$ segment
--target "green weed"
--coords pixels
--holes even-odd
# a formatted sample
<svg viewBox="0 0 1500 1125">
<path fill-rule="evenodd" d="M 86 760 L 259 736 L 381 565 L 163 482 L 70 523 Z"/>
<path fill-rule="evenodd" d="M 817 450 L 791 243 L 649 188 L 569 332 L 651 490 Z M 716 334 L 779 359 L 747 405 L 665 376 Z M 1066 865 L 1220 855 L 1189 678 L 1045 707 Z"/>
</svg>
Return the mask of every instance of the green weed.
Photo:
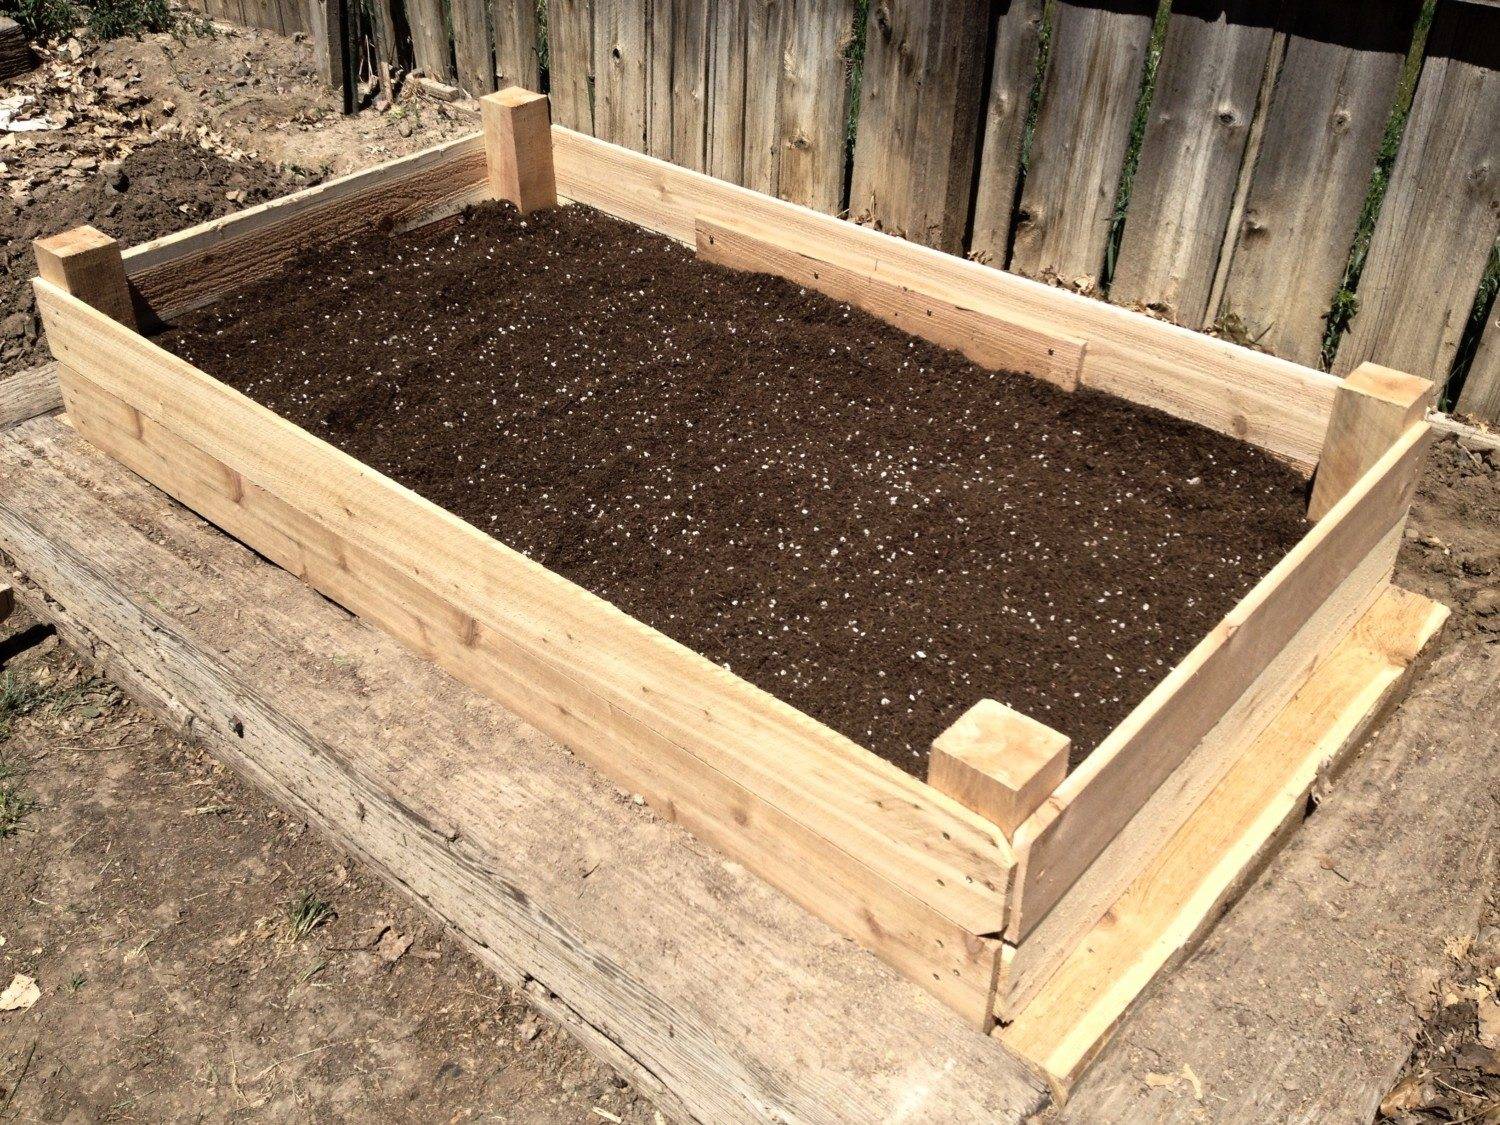
<svg viewBox="0 0 1500 1125">
<path fill-rule="evenodd" d="M 335 912 L 329 903 L 316 895 L 313 891 L 307 890 L 287 904 L 287 908 L 290 936 L 293 941 L 300 940 L 335 916 Z"/>
</svg>

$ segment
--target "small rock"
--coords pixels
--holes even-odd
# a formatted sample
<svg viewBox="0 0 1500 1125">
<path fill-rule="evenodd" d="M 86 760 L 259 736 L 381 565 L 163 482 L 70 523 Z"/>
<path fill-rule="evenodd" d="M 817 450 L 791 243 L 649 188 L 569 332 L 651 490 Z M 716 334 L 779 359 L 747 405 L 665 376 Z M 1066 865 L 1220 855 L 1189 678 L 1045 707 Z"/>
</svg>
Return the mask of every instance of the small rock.
<svg viewBox="0 0 1500 1125">
<path fill-rule="evenodd" d="M 527 1016 L 520 1025 L 519 1032 L 523 1041 L 530 1042 L 536 1039 L 541 1030 L 540 1023 L 532 1016 Z"/>
<path fill-rule="evenodd" d="M 1478 592 L 1471 601 L 1470 607 L 1475 614 L 1484 617 L 1494 616 L 1500 613 L 1500 588 L 1491 587 Z"/>
</svg>

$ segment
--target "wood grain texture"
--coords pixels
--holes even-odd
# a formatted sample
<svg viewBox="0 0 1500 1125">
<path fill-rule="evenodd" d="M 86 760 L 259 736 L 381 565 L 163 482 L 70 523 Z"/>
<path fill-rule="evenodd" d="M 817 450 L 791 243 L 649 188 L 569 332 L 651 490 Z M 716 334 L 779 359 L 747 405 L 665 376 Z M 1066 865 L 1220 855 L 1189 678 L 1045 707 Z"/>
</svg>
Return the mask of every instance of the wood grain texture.
<svg viewBox="0 0 1500 1125">
<path fill-rule="evenodd" d="M 1070 956 L 1018 1020 L 995 1034 L 1064 1084 L 1076 1081 L 1141 992 L 1155 976 L 1182 960 L 1305 817 L 1313 787 L 1342 769 L 1380 719 L 1404 696 L 1419 655 L 1435 639 L 1449 613 L 1444 606 L 1395 587 L 1388 588 L 1164 849 L 1113 906 L 1109 915 Z"/>
<path fill-rule="evenodd" d="M 1233 247 L 1223 298 L 1214 313 L 1241 323 L 1247 336 L 1271 353 L 1309 365 L 1319 362 L 1329 309 L 1342 278 L 1419 5 L 1415 0 L 1376 0 L 1352 7 L 1337 0 L 1309 0 L 1287 7 L 1285 58 L 1267 112 L 1259 153 Z"/>
<path fill-rule="evenodd" d="M 783 48 L 792 0 L 747 0 L 746 25 L 746 85 L 744 99 L 744 175 L 741 181 L 746 187 L 775 196 L 779 187 L 782 133 L 781 120 L 781 87 L 786 66 Z"/>
<path fill-rule="evenodd" d="M 1423 419 L 1429 407 L 1435 406 L 1436 387 L 1432 382 L 1366 362 L 1345 378 L 1336 398 L 1307 513 L 1309 520 L 1319 521 L 1375 464 L 1412 424 Z"/>
<path fill-rule="evenodd" d="M 708 105 L 705 145 L 705 169 L 710 175 L 736 183 L 744 182 L 745 147 L 746 82 L 748 57 L 747 18 L 751 0 L 720 0 L 710 10 L 707 86 Z"/>
<path fill-rule="evenodd" d="M 965 234 L 982 102 L 989 6 L 976 0 L 957 0 L 935 5 L 919 0 L 877 0 L 868 7 L 859 123 L 856 136 L 849 208 L 851 218 L 948 251 L 960 251 Z"/>
<path fill-rule="evenodd" d="M 983 302 L 1017 320 L 1047 325 L 1050 331 L 1086 343 L 1082 383 L 1266 447 L 1310 472 L 1318 458 L 1338 378 L 1104 303 L 952 256 L 685 170 L 554 127 L 554 154 L 560 194 L 693 245 L 699 218 L 731 226 L 748 222 L 767 227 L 800 253 L 835 260 L 870 277 L 892 269 L 914 274 L 963 302 Z"/>
<path fill-rule="evenodd" d="M 119 322 L 134 329 L 137 322 L 120 246 L 116 240 L 93 227 L 86 225 L 33 241 L 32 246 L 39 275 Z"/>
<path fill-rule="evenodd" d="M 992 699 L 981 699 L 937 736 L 931 744 L 927 783 L 999 826 L 1008 839 L 1065 777 L 1071 741 L 1068 737 Z"/>
<path fill-rule="evenodd" d="M 1448 640 L 1392 715 L 1321 799 L 1313 814 L 1192 956 L 1163 976 L 1123 1022 L 1109 1046 L 1075 1088 L 1059 1120 L 1066 1125 L 1135 1121 L 1251 1125 L 1271 1121 L 1363 1125 L 1376 1119 L 1378 1105 L 1398 1081 L 1425 1023 L 1423 1009 L 1411 1001 L 1452 964 L 1444 946 L 1473 936 L 1481 923 L 1485 888 L 1496 878 L 1493 727 L 1452 722 L 1452 716 L 1500 714 L 1500 684 L 1481 636 Z M 1182 1075 L 1186 1066 L 1202 1086 L 1201 1102 L 1189 1080 L 1158 1086 L 1141 1081 L 1148 1072 Z M 1422 795 L 1420 800 L 1395 800 L 1392 795 Z M 1436 752 L 1434 731 L 1446 731 Z"/>
<path fill-rule="evenodd" d="M 42 421 L 0 446 L 0 476 L 18 482 L 0 495 L 0 545 L 49 596 L 28 585 L 28 601 L 137 697 L 177 726 L 190 726 L 211 752 L 381 874 L 464 940 L 479 959 L 634 1084 L 672 1120 L 834 1122 L 901 1118 L 1017 1122 L 1043 1106 L 1046 1089 L 998 1044 L 963 1028 L 931 999 L 752 877 L 702 850 L 684 831 L 632 805 L 562 748 L 165 499 L 53 421 Z"/>
<path fill-rule="evenodd" d="M 489 23 L 489 0 L 447 0 L 452 25 L 457 83 L 470 97 L 478 98 L 497 89 L 495 74 L 494 49 L 494 36 Z"/>
<path fill-rule="evenodd" d="M 1272 20 L 1281 6 L 1278 0 L 1195 0 L 1174 4 L 1167 29 L 1137 171 L 1133 183 L 1110 299 L 1122 304 L 1146 306 L 1181 324 L 1197 327 L 1203 324 L 1273 37 Z"/>
<path fill-rule="evenodd" d="M 490 25 L 492 30 L 495 78 L 495 89 L 514 85 L 533 90 L 541 89 L 539 69 L 537 10 L 536 0 L 489 0 Z"/>
<path fill-rule="evenodd" d="M 495 198 L 509 201 L 523 214 L 558 205 L 551 147 L 549 98 L 517 86 L 512 86 L 480 99 L 490 189 Z"/>
<path fill-rule="evenodd" d="M 391 229 L 420 225 L 490 196 L 482 134 L 473 134 L 132 248 L 124 253 L 125 268 L 139 305 L 162 320 L 207 303 L 279 271 L 288 262 L 312 248 L 329 245 L 372 227 Z"/>
<path fill-rule="evenodd" d="M 1500 300 L 1492 304 L 1478 347 L 1456 403 L 1456 412 L 1493 425 L 1500 424 Z"/>
<path fill-rule="evenodd" d="M 640 0 L 593 0 L 594 58 L 594 134 L 599 138 L 640 151 L 646 151 L 649 104 L 648 69 L 651 63 L 650 5 Z"/>
<path fill-rule="evenodd" d="M 699 221 L 696 248 L 700 258 L 733 268 L 773 274 L 860 308 L 908 333 L 961 352 L 976 363 L 994 370 L 1011 371 L 1043 379 L 1069 392 L 1078 387 L 1087 348 L 1081 340 L 1060 336 L 1046 324 L 1021 318 L 986 303 L 945 292 L 919 275 L 886 265 L 876 274 L 862 272 L 858 265 L 845 266 L 835 254 L 815 255 L 801 252 L 771 228 Z"/>
<path fill-rule="evenodd" d="M 1017 222 L 1011 268 L 1032 277 L 1061 280 L 1070 285 L 1093 286 L 1103 268 L 1107 239 L 1142 79 L 1156 2 L 1143 0 L 1058 0 L 1053 18 L 1051 51 L 1030 153 L 1030 163 Z"/>
<path fill-rule="evenodd" d="M 783 51 L 784 64 L 780 88 L 780 154 L 776 195 L 830 214 L 840 212 L 844 199 L 845 145 L 849 98 L 845 53 L 854 35 L 855 0 L 789 0 Z"/>
<path fill-rule="evenodd" d="M 451 81 L 454 77 L 450 38 L 444 16 L 442 0 L 403 0 L 412 43 L 415 65 L 428 76 L 443 81 Z"/>
<path fill-rule="evenodd" d="M 482 676 L 487 689 L 659 806 L 816 909 L 829 911 L 910 970 L 935 961 L 944 967 L 922 983 L 970 1009 L 989 989 L 993 961 L 986 941 L 960 937 L 998 929 L 1010 852 L 993 827 L 857 746 L 424 501 L 122 328 L 101 333 L 106 318 L 38 281 L 52 342 L 66 367 L 108 396 L 210 460 L 202 478 L 215 482 L 236 507 L 252 486 L 279 505 L 271 531 L 293 537 L 305 558 L 309 541 L 332 565 L 319 586 L 365 576 L 355 592 L 325 591 L 377 619 L 458 675 Z M 260 549 L 280 562 L 289 557 L 272 536 Z M 128 416 L 111 427 L 129 436 L 138 423 Z M 818 811 L 825 785 L 834 821 Z"/>
<path fill-rule="evenodd" d="M 669 129 L 671 160 L 684 166 L 702 171 L 707 167 L 708 81 L 710 5 L 702 0 L 670 0 L 672 11 L 671 35 L 668 44 L 671 52 Z"/>
<path fill-rule="evenodd" d="M 57 364 L 53 362 L 31 369 L 0 377 L 0 430 L 7 429 L 21 422 L 61 408 L 62 402 L 58 379 Z"/>
<path fill-rule="evenodd" d="M 1500 14 L 1500 10 L 1445 0 L 1438 5 L 1411 111 L 1358 286 L 1359 308 L 1335 358 L 1334 371 L 1343 375 L 1367 360 L 1444 383 L 1454 358 L 1487 261 L 1500 229 Z"/>
<path fill-rule="evenodd" d="M 595 32 L 593 0 L 549 0 L 548 9 L 549 92 L 556 124 L 588 134 L 594 133 Z"/>
<path fill-rule="evenodd" d="M 976 185 L 970 251 L 978 260 L 1000 267 L 1007 264 L 1010 236 L 1016 208 L 1022 149 L 1031 94 L 1036 78 L 1045 0 L 1008 0 L 993 6 L 994 26 L 991 37 L 990 81 L 982 117 L 978 176 Z"/>
<path fill-rule="evenodd" d="M 1008 939 L 1019 946 L 1005 987 L 1010 1011 L 1019 1010 L 1241 757 L 1312 671 L 1342 640 L 1388 582 L 1430 431 L 1423 422 L 1411 427 L 1378 463 L 1085 760 L 1014 838 L 1019 860 Z"/>
</svg>

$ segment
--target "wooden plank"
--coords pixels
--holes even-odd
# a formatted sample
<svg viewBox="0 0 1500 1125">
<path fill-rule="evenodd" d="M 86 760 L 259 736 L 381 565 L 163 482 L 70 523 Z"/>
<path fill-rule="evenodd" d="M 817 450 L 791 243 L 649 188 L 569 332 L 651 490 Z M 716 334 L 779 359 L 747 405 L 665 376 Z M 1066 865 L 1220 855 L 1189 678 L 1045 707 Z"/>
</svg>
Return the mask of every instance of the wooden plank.
<svg viewBox="0 0 1500 1125">
<path fill-rule="evenodd" d="M 1492 248 L 1500 231 L 1500 53 L 1500 10 L 1443 0 L 1438 5 L 1411 111 L 1358 286 L 1359 308 L 1335 358 L 1334 372 L 1346 374 L 1365 361 L 1373 361 L 1443 383 L 1452 364 Z"/>
<path fill-rule="evenodd" d="M 844 201 L 845 144 L 849 107 L 849 91 L 844 56 L 853 35 L 856 7 L 854 0 L 789 0 L 780 91 L 780 161 L 776 195 L 830 214 L 841 211 Z"/>
<path fill-rule="evenodd" d="M 1312 671 L 1340 642 L 1388 582 L 1430 431 L 1424 422 L 1412 426 L 1379 462 L 1084 761 L 1014 838 L 1019 860 L 1007 938 L 1018 945 L 1002 1000 L 1009 1012 L 1019 1011 L 1242 756 Z"/>
<path fill-rule="evenodd" d="M 1172 5 L 1137 171 L 1133 184 L 1110 299 L 1122 304 L 1146 306 L 1192 328 L 1202 325 L 1205 316 L 1273 37 L 1272 22 L 1281 6 L 1278 0 L 1193 0 Z"/>
<path fill-rule="evenodd" d="M 1455 410 L 1459 413 L 1489 424 L 1500 424 L 1500 301 L 1496 301 L 1492 305 L 1476 352 L 1458 398 Z"/>
<path fill-rule="evenodd" d="M 1366 362 L 1348 376 L 1339 389 L 1316 475 L 1308 510 L 1308 520 L 1318 521 L 1356 484 L 1413 423 L 1424 419 L 1428 408 L 1435 404 L 1436 387 L 1432 382 Z"/>
<path fill-rule="evenodd" d="M 61 408 L 62 403 L 56 363 L 47 364 L 0 378 L 0 430 L 5 430 L 21 422 Z"/>
<path fill-rule="evenodd" d="M 708 100 L 707 85 L 709 40 L 709 4 L 701 0 L 670 0 L 672 12 L 671 35 L 669 42 L 671 53 L 670 90 L 670 158 L 678 164 L 698 170 L 706 169 L 706 149 Z"/>
<path fill-rule="evenodd" d="M 1014 0 L 994 6 L 990 82 L 984 110 L 970 249 L 976 259 L 1002 268 L 1008 261 L 1010 235 L 1015 213 L 1025 130 L 1037 68 L 1045 0 Z"/>
<path fill-rule="evenodd" d="M 594 0 L 593 20 L 595 39 L 594 134 L 600 138 L 642 152 L 646 149 L 648 110 L 648 67 L 650 56 L 650 5 L 634 0 Z"/>
<path fill-rule="evenodd" d="M 32 245 L 40 276 L 119 322 L 134 328 L 137 322 L 120 247 L 116 240 L 91 226 L 85 225 L 32 241 Z"/>
<path fill-rule="evenodd" d="M 931 744 L 927 783 L 999 826 L 1009 839 L 1065 777 L 1071 741 L 1068 737 L 994 700 L 983 698 L 946 729 Z"/>
<path fill-rule="evenodd" d="M 315 247 L 328 245 L 374 227 L 414 227 L 452 213 L 490 196 L 482 135 L 473 134 L 135 247 L 124 254 L 126 272 L 139 303 L 163 320 L 207 303 L 278 272 L 289 261 Z"/>
<path fill-rule="evenodd" d="M 747 12 L 752 0 L 723 0 L 711 7 L 707 88 L 708 102 L 706 148 L 706 171 L 715 177 L 736 183 L 744 181 L 747 43 Z"/>
<path fill-rule="evenodd" d="M 691 244 L 700 218 L 728 226 L 752 225 L 776 231 L 779 240 L 799 251 L 873 278 L 897 269 L 966 302 L 984 302 L 1010 318 L 1048 325 L 1051 331 L 1086 342 L 1083 384 L 1156 408 L 1266 448 L 1310 472 L 1317 460 L 1339 379 L 1205 335 L 876 232 L 554 127 L 554 157 L 560 194 Z"/>
<path fill-rule="evenodd" d="M 50 420 L 0 445 L 0 544 L 49 596 L 28 585 L 30 603 L 131 693 L 176 725 L 190 724 L 206 748 L 406 892 L 505 980 L 617 1070 L 674 1121 L 892 1121 L 904 1113 L 942 1121 L 1019 1121 L 1042 1108 L 1046 1088 L 1000 1045 L 961 1026 L 941 1006 L 750 875 L 696 844 L 683 830 L 631 804 L 562 748 L 186 512 Z"/>
<path fill-rule="evenodd" d="M 497 89 L 494 55 L 494 36 L 489 25 L 489 0 L 448 0 L 453 35 L 457 85 L 471 97 L 478 98 Z"/>
<path fill-rule="evenodd" d="M 1301 363 L 1318 364 L 1329 310 L 1342 277 L 1420 4 L 1415 0 L 1377 0 L 1353 6 L 1338 0 L 1311 0 L 1286 7 L 1286 52 L 1266 117 L 1260 150 L 1237 231 L 1222 301 L 1215 313 L 1242 326 L 1244 333 L 1267 351 Z"/>
<path fill-rule="evenodd" d="M 460 667 L 472 650 L 494 647 L 501 655 L 491 668 L 507 701 L 629 785 L 644 785 L 673 816 L 700 817 L 705 828 L 732 841 L 739 858 L 774 881 L 805 880 L 752 852 L 776 846 L 776 833 L 793 830 L 825 840 L 823 861 L 811 854 L 806 864 L 843 865 L 844 892 L 821 908 L 848 916 L 855 899 L 868 895 L 870 915 L 893 927 L 876 945 L 918 938 L 921 956 L 964 963 L 927 987 L 984 991 L 985 943 L 953 949 L 954 927 L 973 935 L 997 931 L 1011 855 L 992 826 L 875 756 L 335 450 L 141 338 L 118 326 L 43 281 L 36 282 L 52 345 L 66 366 L 235 473 L 229 492 L 253 485 L 292 508 L 382 568 L 376 582 L 393 573 L 404 578 L 398 606 L 424 591 L 452 607 L 453 615 L 419 619 L 427 630 L 451 632 Z M 698 809 L 709 782 L 677 782 L 691 772 L 714 776 L 720 791 L 743 794 L 707 813 Z M 952 923 L 941 942 L 890 916 L 892 903 L 919 921 Z M 919 947 L 900 955 L 910 967 Z M 869 878 L 851 877 L 850 863 Z"/>
<path fill-rule="evenodd" d="M 782 135 L 781 120 L 781 87 L 786 66 L 784 47 L 791 0 L 748 0 L 746 20 L 746 86 L 744 102 L 744 175 L 741 181 L 747 187 L 774 196 L 778 193 Z"/>
<path fill-rule="evenodd" d="M 537 5 L 534 0 L 489 0 L 490 25 L 492 30 L 496 89 L 514 85 L 533 90 L 541 89 L 538 47 Z"/>
<path fill-rule="evenodd" d="M 416 67 L 429 77 L 450 82 L 454 76 L 449 34 L 445 24 L 442 0 L 403 0 L 412 43 Z"/>
<path fill-rule="evenodd" d="M 523 214 L 558 205 L 552 157 L 549 102 L 547 96 L 512 86 L 480 99 L 491 193 L 498 199 L 509 201 Z"/>
<path fill-rule="evenodd" d="M 593 0 L 549 0 L 547 15 L 549 74 L 549 95 L 552 100 L 555 121 L 560 125 L 588 134 L 594 133 L 594 107 L 595 41 Z"/>
<path fill-rule="evenodd" d="M 36 67 L 37 61 L 30 49 L 26 37 L 15 20 L 7 16 L 0 16 L 0 81 L 7 82 L 31 71 Z"/>
<path fill-rule="evenodd" d="M 1075 1082 L 1143 988 L 1160 972 L 1183 958 L 1305 815 L 1309 793 L 1360 747 L 1374 725 L 1404 694 L 1418 656 L 1441 630 L 1449 610 L 1427 599 L 1392 586 L 1385 591 L 1197 811 L 1112 908 L 1110 914 L 1073 953 L 1016 1021 L 996 1034 L 1063 1084 Z"/>
<path fill-rule="evenodd" d="M 672 142 L 673 96 L 672 82 L 673 66 L 673 30 L 677 9 L 684 6 L 683 0 L 646 0 L 642 5 L 646 14 L 646 95 L 645 151 L 657 158 L 670 161 L 673 157 Z"/>
<path fill-rule="evenodd" d="M 886 0 L 868 7 L 859 125 L 855 145 L 849 211 L 851 218 L 941 249 L 956 251 L 962 248 L 976 156 L 976 141 L 982 100 L 989 6 L 977 0 L 956 0 L 935 6 L 922 0 Z"/>
<path fill-rule="evenodd" d="M 1056 0 L 1050 53 L 1016 228 L 1011 268 L 1028 276 L 1059 280 L 1071 286 L 1091 289 L 1100 274 L 1144 68 L 1156 5 L 1155 0 Z"/>
<path fill-rule="evenodd" d="M 858 307 L 904 331 L 965 354 L 971 360 L 989 368 L 1031 375 L 1070 391 L 1077 388 L 1087 349 L 1080 340 L 1060 336 L 1041 323 L 1013 317 L 1005 308 L 952 296 L 915 274 L 889 270 L 874 278 L 791 248 L 765 227 L 729 226 L 700 219 L 696 246 L 700 257 L 732 268 L 774 274 Z"/>
<path fill-rule="evenodd" d="M 64 379 L 70 415 L 80 433 L 102 449 L 343 606 L 370 621 L 467 684 L 482 691 L 566 743 L 584 759 L 713 846 L 757 872 L 771 865 L 783 868 L 783 876 L 767 880 L 944 1001 L 975 1027 L 987 1027 L 999 941 L 973 937 L 898 891 L 879 886 L 867 891 L 865 869 L 797 820 L 766 806 L 732 777 L 679 750 L 616 707 L 598 707 L 576 697 L 576 686 L 567 674 L 535 660 L 369 550 L 334 533 L 144 415 L 80 377 Z"/>
</svg>

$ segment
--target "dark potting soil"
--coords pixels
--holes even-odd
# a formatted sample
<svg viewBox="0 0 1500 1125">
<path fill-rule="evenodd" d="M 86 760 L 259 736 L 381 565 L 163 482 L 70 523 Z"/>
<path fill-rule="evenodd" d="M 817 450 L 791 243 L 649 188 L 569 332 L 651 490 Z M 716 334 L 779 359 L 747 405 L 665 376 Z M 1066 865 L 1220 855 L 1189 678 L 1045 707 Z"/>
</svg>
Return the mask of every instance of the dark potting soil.
<svg viewBox="0 0 1500 1125">
<path fill-rule="evenodd" d="M 392 237 L 374 234 L 310 257 L 278 278 L 183 319 L 162 340 L 173 351 L 477 526 L 920 777 L 931 739 L 980 697 L 993 697 L 1070 735 L 1078 762 L 1303 534 L 1303 479 L 1267 455 L 1225 436 L 1083 389 L 1069 395 L 1025 376 L 988 371 L 867 315 L 781 280 L 700 263 L 687 248 L 579 206 L 523 217 L 499 204 L 472 210 L 457 227 Z"/>
</svg>

